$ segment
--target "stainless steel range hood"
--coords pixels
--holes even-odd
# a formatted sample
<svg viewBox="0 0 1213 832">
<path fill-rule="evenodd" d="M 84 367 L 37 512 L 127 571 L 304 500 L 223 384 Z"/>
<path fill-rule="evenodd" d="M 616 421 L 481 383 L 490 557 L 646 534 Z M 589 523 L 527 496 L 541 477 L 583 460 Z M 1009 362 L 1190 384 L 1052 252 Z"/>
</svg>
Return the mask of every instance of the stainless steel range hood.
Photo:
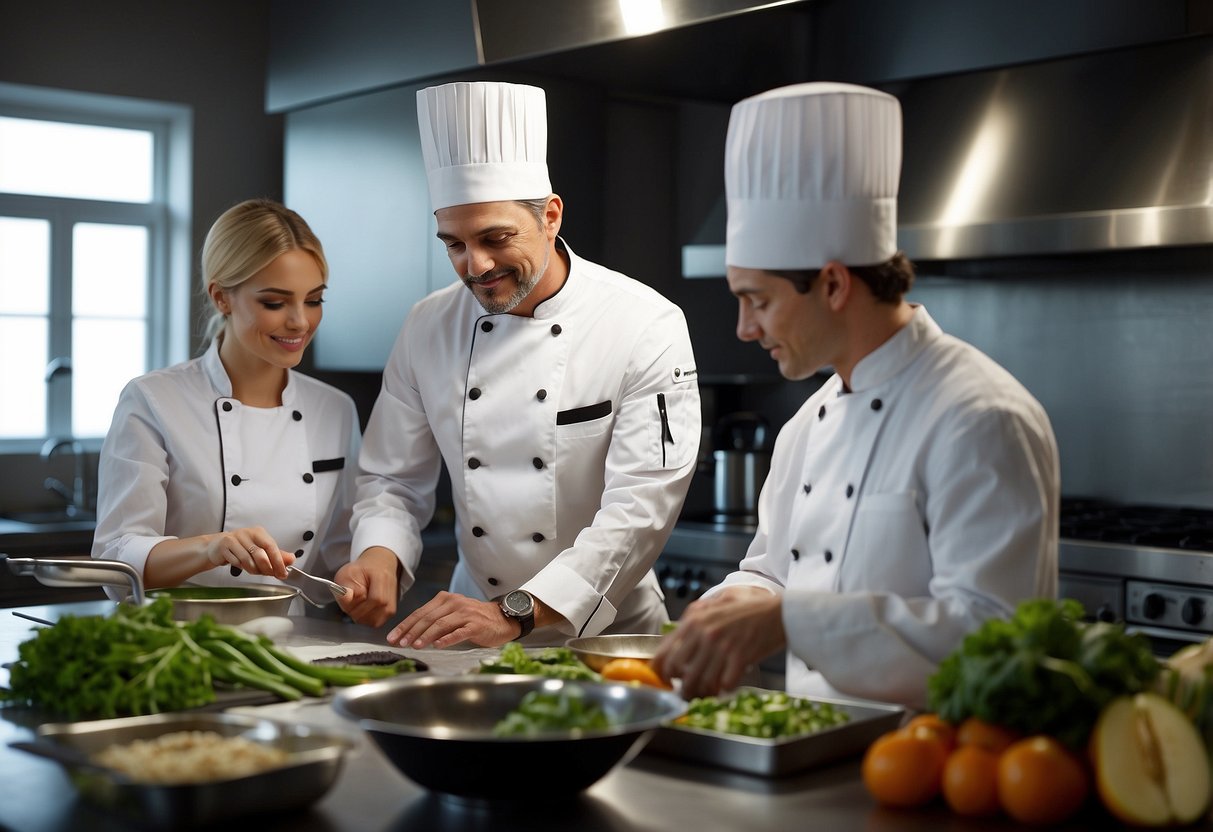
<svg viewBox="0 0 1213 832">
<path fill-rule="evenodd" d="M 899 212 L 899 244 L 913 259 L 927 260 L 1088 251 L 1213 243 L 1213 38 L 1190 39 L 993 71 L 907 82 L 884 87 L 903 102 L 905 145 Z"/>
<path fill-rule="evenodd" d="M 1009 68 L 881 85 L 901 100 L 904 117 L 904 158 L 899 203 L 898 245 L 916 261 L 967 259 L 1213 244 L 1213 37 L 1193 38 Z M 685 277 L 721 276 L 725 270 L 723 245 L 683 247 Z"/>
</svg>

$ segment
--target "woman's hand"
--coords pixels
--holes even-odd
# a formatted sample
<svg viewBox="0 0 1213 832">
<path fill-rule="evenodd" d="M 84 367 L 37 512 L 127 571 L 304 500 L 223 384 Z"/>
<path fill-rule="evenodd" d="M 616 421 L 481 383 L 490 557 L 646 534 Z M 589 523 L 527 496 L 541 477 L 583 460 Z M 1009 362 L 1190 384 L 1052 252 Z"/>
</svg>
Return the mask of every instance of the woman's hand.
<svg viewBox="0 0 1213 832">
<path fill-rule="evenodd" d="M 205 554 L 209 562 L 216 566 L 228 564 L 253 574 L 273 576 L 284 580 L 288 575 L 286 567 L 294 563 L 296 557 L 293 553 L 280 550 L 272 537 L 260 525 L 227 531 L 210 536 L 205 546 Z"/>
</svg>

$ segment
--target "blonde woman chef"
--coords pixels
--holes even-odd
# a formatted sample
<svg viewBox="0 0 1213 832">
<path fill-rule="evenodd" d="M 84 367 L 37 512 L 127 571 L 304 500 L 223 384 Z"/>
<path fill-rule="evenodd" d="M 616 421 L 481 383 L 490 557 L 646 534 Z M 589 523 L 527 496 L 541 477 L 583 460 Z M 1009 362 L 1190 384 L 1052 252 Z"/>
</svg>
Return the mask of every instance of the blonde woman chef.
<svg viewBox="0 0 1213 832">
<path fill-rule="evenodd" d="M 224 212 L 209 231 L 202 253 L 203 286 L 213 309 L 210 346 L 202 357 L 133 379 L 123 391 L 100 455 L 97 524 L 92 557 L 122 560 L 141 572 L 146 586 L 272 584 L 286 578 L 288 564 L 330 577 L 348 559 L 354 461 L 359 447 L 359 425 L 353 400 L 337 389 L 295 371 L 320 322 L 328 269 L 320 243 L 300 215 L 271 200 L 248 200 Z"/>
</svg>

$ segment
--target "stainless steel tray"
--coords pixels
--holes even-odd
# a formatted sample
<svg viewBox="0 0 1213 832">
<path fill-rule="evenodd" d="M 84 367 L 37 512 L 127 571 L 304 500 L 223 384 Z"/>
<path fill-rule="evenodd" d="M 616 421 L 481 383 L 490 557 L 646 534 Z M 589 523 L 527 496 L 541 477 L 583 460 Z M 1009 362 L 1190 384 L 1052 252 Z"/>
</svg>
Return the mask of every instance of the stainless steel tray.
<svg viewBox="0 0 1213 832">
<path fill-rule="evenodd" d="M 82 796 L 141 825 L 165 829 L 186 829 L 253 814 L 299 809 L 316 801 L 330 789 L 339 773 L 346 753 L 355 743 L 348 734 L 243 715 L 208 713 L 172 713 L 155 715 L 72 723 L 43 724 L 37 728 L 37 740 L 24 749 L 59 761 Z M 191 730 L 212 731 L 223 736 L 239 736 L 287 751 L 291 758 L 285 766 L 249 776 L 207 783 L 171 785 L 133 783 L 115 771 L 90 763 L 86 757 L 109 746 L 159 736 L 166 733 Z"/>
<path fill-rule="evenodd" d="M 851 718 L 847 723 L 815 733 L 787 738 L 764 739 L 673 725 L 662 726 L 646 746 L 645 751 L 763 776 L 781 776 L 860 754 L 879 736 L 898 727 L 905 713 L 903 706 L 816 697 L 800 697 L 811 702 L 829 702 L 849 714 Z M 759 693 L 769 692 L 756 688 L 742 688 Z"/>
</svg>

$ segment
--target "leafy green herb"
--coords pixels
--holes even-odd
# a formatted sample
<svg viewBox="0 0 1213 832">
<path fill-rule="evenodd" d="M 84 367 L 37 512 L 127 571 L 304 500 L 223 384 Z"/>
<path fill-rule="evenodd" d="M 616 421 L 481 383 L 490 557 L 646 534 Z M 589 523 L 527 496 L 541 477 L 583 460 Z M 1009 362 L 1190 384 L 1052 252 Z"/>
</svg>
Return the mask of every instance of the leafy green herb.
<svg viewBox="0 0 1213 832">
<path fill-rule="evenodd" d="M 1102 708 L 1113 698 L 1149 689 L 1160 668 L 1144 635 L 1126 633 L 1122 624 L 1084 623 L 1082 605 L 1073 600 L 1034 599 L 1020 603 L 1011 619 L 990 619 L 965 639 L 960 649 L 946 658 L 928 682 L 929 706 L 944 719 L 956 724 L 971 716 L 1028 734 L 1048 733 L 1076 750 L 1084 745 Z"/>
<path fill-rule="evenodd" d="M 678 724 L 696 728 L 760 738 L 777 738 L 814 733 L 846 723 L 851 715 L 831 704 L 792 697 L 783 692 L 743 691 L 731 698 L 722 700 L 716 697 L 697 698 L 692 700 L 685 715 L 677 720 Z"/>
<path fill-rule="evenodd" d="M 609 729 L 611 723 L 600 706 L 587 700 L 583 692 L 574 688 L 555 693 L 532 691 L 526 694 L 519 706 L 496 724 L 494 734 L 500 736 L 532 736 L 548 732 L 577 732 Z"/>
<path fill-rule="evenodd" d="M 269 638 L 252 636 L 231 627 L 217 625 L 210 616 L 184 623 L 172 620 L 172 600 L 162 597 L 145 606 L 119 605 L 111 616 L 66 616 L 19 646 L 19 660 L 10 667 L 10 687 L 0 689 L 0 702 L 35 705 L 72 719 L 155 713 L 204 706 L 216 700 L 215 682 L 268 691 L 286 700 L 321 695 L 327 685 L 353 685 L 413 669 L 412 661 L 385 667 L 313 666 L 276 647 Z"/>
<path fill-rule="evenodd" d="M 554 647 L 544 648 L 532 655 L 527 653 L 519 643 L 511 642 L 503 647 L 501 653 L 496 659 L 488 660 L 482 663 L 479 672 L 488 673 L 540 675 L 570 680 L 601 681 L 601 676 L 580 661 L 572 650 L 566 647 Z"/>
</svg>

